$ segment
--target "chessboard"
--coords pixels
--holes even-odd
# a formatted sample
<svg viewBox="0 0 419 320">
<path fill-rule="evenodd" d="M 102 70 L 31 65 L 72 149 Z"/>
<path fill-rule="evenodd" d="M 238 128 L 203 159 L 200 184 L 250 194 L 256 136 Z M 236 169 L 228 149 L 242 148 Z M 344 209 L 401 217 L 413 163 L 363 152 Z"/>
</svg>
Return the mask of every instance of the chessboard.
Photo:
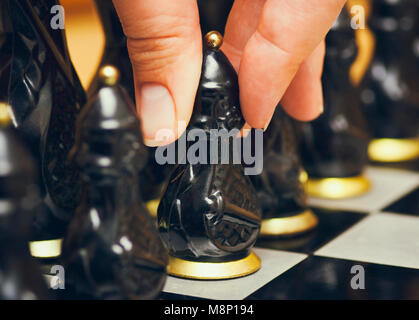
<svg viewBox="0 0 419 320">
<path fill-rule="evenodd" d="M 318 227 L 314 231 L 298 237 L 274 240 L 258 240 L 254 251 L 262 260 L 262 268 L 253 275 L 237 279 L 210 281 L 186 280 L 169 276 L 160 298 L 179 300 L 197 299 L 232 300 L 248 299 L 252 300 L 269 299 L 419 299 L 419 172 L 400 168 L 369 166 L 366 173 L 372 183 L 372 189 L 367 194 L 347 200 L 326 200 L 311 198 L 310 205 L 319 219 Z"/>
</svg>

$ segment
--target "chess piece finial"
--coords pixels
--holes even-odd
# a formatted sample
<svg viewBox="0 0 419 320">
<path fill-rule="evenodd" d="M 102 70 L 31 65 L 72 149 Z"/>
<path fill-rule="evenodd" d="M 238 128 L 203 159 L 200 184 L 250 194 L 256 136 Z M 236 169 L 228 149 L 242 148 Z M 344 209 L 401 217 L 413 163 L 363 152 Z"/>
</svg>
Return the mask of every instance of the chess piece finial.
<svg viewBox="0 0 419 320">
<path fill-rule="evenodd" d="M 84 108 L 77 122 L 77 139 L 72 154 L 81 172 L 83 196 L 63 244 L 63 260 L 70 282 L 70 286 L 76 295 L 87 296 L 100 299 L 154 299 L 160 292 L 165 282 L 166 275 L 167 253 L 157 233 L 156 228 L 142 202 L 139 190 L 139 172 L 145 164 L 146 159 L 143 149 L 141 130 L 134 106 L 125 90 L 117 85 L 104 85 Z M 110 69 L 111 78 L 115 78 L 115 71 Z"/>
<path fill-rule="evenodd" d="M 223 43 L 223 36 L 217 31 L 211 31 L 207 33 L 204 38 L 205 46 L 207 49 L 218 50 L 220 49 Z"/>
<path fill-rule="evenodd" d="M 257 271 L 260 267 L 260 259 L 251 251 L 260 230 L 261 218 L 261 209 L 254 189 L 249 177 L 244 174 L 244 167 L 240 164 L 234 164 L 231 157 L 229 164 L 222 164 L 219 158 L 217 164 L 207 162 L 178 164 L 174 169 L 158 209 L 159 232 L 169 250 L 170 256 L 168 270 L 169 274 L 181 277 L 197 279 L 223 279 L 244 276 Z M 201 130 L 209 143 L 211 130 L 240 130 L 244 124 L 239 98 L 238 77 L 232 65 L 222 51 L 217 49 L 221 42 L 217 34 L 213 33 L 215 43 L 205 48 L 203 59 L 202 72 L 191 120 L 187 132 L 192 129 Z M 230 151 L 233 146 L 232 140 L 228 140 Z"/>
<path fill-rule="evenodd" d="M 99 71 L 99 78 L 102 84 L 105 85 L 111 86 L 115 85 L 119 82 L 120 74 L 117 68 L 111 65 L 104 65 Z"/>
</svg>

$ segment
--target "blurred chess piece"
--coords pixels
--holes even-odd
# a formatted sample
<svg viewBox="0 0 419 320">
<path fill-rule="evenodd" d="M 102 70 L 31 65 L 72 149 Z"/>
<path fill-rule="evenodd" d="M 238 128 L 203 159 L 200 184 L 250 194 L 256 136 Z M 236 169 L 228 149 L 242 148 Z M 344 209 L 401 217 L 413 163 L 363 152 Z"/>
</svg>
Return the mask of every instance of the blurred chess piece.
<svg viewBox="0 0 419 320">
<path fill-rule="evenodd" d="M 104 65 L 114 65 L 120 72 L 120 84 L 128 93 L 133 101 L 135 101 L 135 93 L 132 67 L 129 56 L 127 46 L 127 40 L 122 28 L 119 18 L 111 0 L 95 0 L 97 10 L 101 19 L 105 35 L 105 46 L 101 62 L 97 72 L 89 87 L 88 92 L 89 97 L 95 94 L 100 86 L 100 71 Z M 159 165 L 155 159 L 155 148 L 146 147 L 148 152 L 147 159 L 147 163 L 140 173 L 140 181 L 148 181 L 148 183 L 144 183 L 140 185 L 140 190 L 147 207 L 150 213 L 153 217 L 157 217 L 157 208 L 166 182 L 170 173 L 171 165 Z"/>
<path fill-rule="evenodd" d="M 63 244 L 63 261 L 74 295 L 99 299 L 154 299 L 160 292 L 165 282 L 166 275 L 167 253 L 159 237 L 156 228 L 142 202 L 138 188 L 138 173 L 145 164 L 144 149 L 139 121 L 132 103 L 126 91 L 117 84 L 119 75 L 118 70 L 112 66 L 104 66 L 100 72 L 101 87 L 96 95 L 92 97 L 84 108 L 77 122 L 77 140 L 70 157 L 76 162 L 81 171 L 83 196 Z"/>
<path fill-rule="evenodd" d="M 300 146 L 301 158 L 309 176 L 307 187 L 309 195 L 322 198 L 339 199 L 357 196 L 366 193 L 370 188 L 370 182 L 363 174 L 367 161 L 367 150 L 369 139 L 366 127 L 366 123 L 361 110 L 358 91 L 351 81 L 350 76 L 350 69 L 357 56 L 357 47 L 348 12 L 344 8 L 326 38 L 326 53 L 322 80 L 324 92 L 324 113 L 317 119 L 311 122 L 299 124 Z"/>
<path fill-rule="evenodd" d="M 261 263 L 258 257 L 251 250 L 257 238 L 261 222 L 261 210 L 256 196 L 256 192 L 248 176 L 244 175 L 244 167 L 240 164 L 234 164 L 231 155 L 234 143 L 234 137 L 228 143 L 230 155 L 228 164 L 221 164 L 219 152 L 216 163 L 211 165 L 208 158 L 205 163 L 190 164 L 178 164 L 175 168 L 158 209 L 159 232 L 170 252 L 168 273 L 179 277 L 199 279 L 223 279 L 240 277 L 256 272 L 260 267 Z M 193 114 L 188 130 L 197 129 L 204 134 L 207 146 L 211 143 L 210 130 L 240 130 L 244 123 L 240 108 L 238 81 L 237 74 L 225 55 L 219 49 L 222 43 L 222 36 L 217 32 L 211 32 L 205 36 L 202 74 L 195 102 Z M 220 139 L 216 139 L 217 147 L 220 148 Z M 194 145 L 190 143 L 187 151 Z"/>
<path fill-rule="evenodd" d="M 81 106 L 85 101 L 85 94 L 70 59 L 63 29 L 51 27 L 52 19 L 51 8 L 59 3 L 55 0 L 19 1 L 3 0 L 1 8 L 0 25 L 5 26 L 0 32 L 7 30 L 5 40 L 0 43 L 2 94 L 10 106 L 12 124 L 30 147 L 39 168 L 39 178 L 44 207 L 35 215 L 31 235 L 31 251 L 34 256 L 47 259 L 56 258 L 60 253 L 61 239 L 79 199 L 79 178 L 76 169 L 67 165 L 65 160 L 74 141 L 75 120 Z"/>
<path fill-rule="evenodd" d="M 312 211 L 308 208 L 307 201 L 307 197 L 304 186 L 306 178 L 306 173 L 301 166 L 297 146 L 293 124 L 289 116 L 288 116 L 279 105 L 267 130 L 264 134 L 264 142 L 263 171 L 261 175 L 250 176 L 255 187 L 262 208 L 263 216 L 260 234 L 261 237 L 278 237 L 293 236 L 301 234 L 311 230 L 317 226 L 318 220 Z"/>
<path fill-rule="evenodd" d="M 198 0 L 198 4 L 200 16 L 200 22 L 203 35 L 205 35 L 209 32 L 213 30 L 217 31 L 221 34 L 224 34 L 226 24 L 228 16 L 233 5 L 234 0 Z"/>
<path fill-rule="evenodd" d="M 361 97 L 362 105 L 372 131 L 374 139 L 369 146 L 369 156 L 371 160 L 378 162 L 397 163 L 413 161 L 419 159 L 419 96 L 418 83 L 419 79 L 418 50 L 418 27 L 419 13 L 417 0 L 394 1 L 384 0 L 373 2 L 370 24 L 372 30 L 376 38 L 376 48 L 371 65 L 361 85 Z"/>
<path fill-rule="evenodd" d="M 31 257 L 28 245 L 28 241 L 32 219 L 34 214 L 39 208 L 41 201 L 37 184 L 37 170 L 34 160 L 15 130 L 11 127 L 10 106 L 0 101 L 0 199 L 0 300 L 26 300 L 49 299 L 46 283 L 35 260 Z M 0 7 L 4 6 L 6 2 L 1 2 Z"/>
</svg>

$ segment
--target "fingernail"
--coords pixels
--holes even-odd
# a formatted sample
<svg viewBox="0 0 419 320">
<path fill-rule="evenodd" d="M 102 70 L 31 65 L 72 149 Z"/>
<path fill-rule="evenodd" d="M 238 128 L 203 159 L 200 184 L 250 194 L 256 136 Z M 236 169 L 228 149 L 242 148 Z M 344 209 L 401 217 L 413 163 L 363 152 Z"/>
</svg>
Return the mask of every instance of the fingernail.
<svg viewBox="0 0 419 320">
<path fill-rule="evenodd" d="M 164 86 L 157 84 L 143 84 L 140 90 L 140 94 L 139 105 L 144 139 L 144 143 L 149 146 L 160 146 L 172 142 L 175 137 L 175 123 L 176 121 L 175 106 L 173 99 L 168 89 Z"/>
<path fill-rule="evenodd" d="M 323 104 L 319 106 L 321 107 L 319 108 L 320 110 L 320 115 L 324 113 L 324 105 Z"/>
</svg>

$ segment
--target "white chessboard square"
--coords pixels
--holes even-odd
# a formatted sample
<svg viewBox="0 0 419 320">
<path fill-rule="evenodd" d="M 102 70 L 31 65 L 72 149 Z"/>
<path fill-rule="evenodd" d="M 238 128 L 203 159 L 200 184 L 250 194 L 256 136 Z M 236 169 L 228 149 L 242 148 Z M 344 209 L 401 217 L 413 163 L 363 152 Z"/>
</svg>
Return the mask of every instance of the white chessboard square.
<svg viewBox="0 0 419 320">
<path fill-rule="evenodd" d="M 235 279 L 223 280 L 196 280 L 182 279 L 169 276 L 163 290 L 164 292 L 208 299 L 219 300 L 242 300 L 278 276 L 305 259 L 308 255 L 297 253 L 259 248 L 255 248 L 254 251 L 262 261 L 262 265 L 260 270 L 253 274 L 245 277 Z"/>
<path fill-rule="evenodd" d="M 378 213 L 369 216 L 315 252 L 315 255 L 343 259 L 394 266 L 419 269 L 419 217 L 414 216 L 386 213 Z"/>
<path fill-rule="evenodd" d="M 309 203 L 311 206 L 339 210 L 374 213 L 384 208 L 416 188 L 419 184 L 419 173 L 400 169 L 373 167 L 368 167 L 365 173 L 372 183 L 372 187 L 370 191 L 364 195 L 352 198 L 337 200 L 328 200 L 317 198 L 310 198 Z"/>
</svg>

